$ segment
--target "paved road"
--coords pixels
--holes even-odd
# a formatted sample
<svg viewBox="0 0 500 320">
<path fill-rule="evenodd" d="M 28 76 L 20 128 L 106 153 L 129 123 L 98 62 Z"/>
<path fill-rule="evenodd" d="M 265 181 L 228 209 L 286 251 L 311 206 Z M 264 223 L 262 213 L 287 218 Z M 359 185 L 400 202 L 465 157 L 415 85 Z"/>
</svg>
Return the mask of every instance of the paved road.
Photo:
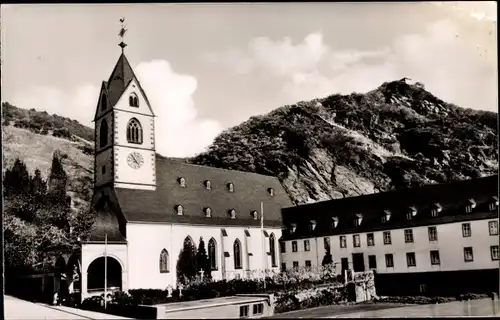
<svg viewBox="0 0 500 320">
<path fill-rule="evenodd" d="M 352 305 L 338 305 L 326 306 L 302 310 L 294 311 L 276 315 L 269 318 L 334 318 L 338 317 L 347 318 L 357 318 L 400 317 L 421 317 L 470 316 L 491 316 L 500 315 L 500 303 L 498 302 L 495 310 L 491 299 L 482 299 L 480 300 L 473 300 L 469 302 L 453 302 L 440 304 L 418 305 L 408 305 L 392 303 L 363 303 Z"/>
<path fill-rule="evenodd" d="M 386 317 L 415 317 L 419 318 L 424 317 L 475 317 L 479 316 L 484 317 L 492 317 L 500 314 L 500 305 L 497 300 L 496 306 L 493 305 L 493 301 L 490 299 L 481 299 L 462 302 L 458 301 L 440 304 L 434 304 L 413 306 L 409 306 L 397 308 L 363 311 L 341 315 L 342 317 L 351 318 L 363 318 L 367 317 L 371 318 Z M 337 316 L 332 314 L 329 318 L 334 318 Z"/>
<path fill-rule="evenodd" d="M 325 318 L 329 317 L 333 315 L 338 316 L 356 312 L 365 311 L 370 311 L 383 309 L 398 308 L 404 305 L 403 304 L 389 303 L 360 303 L 362 304 L 344 305 L 339 305 L 323 306 L 309 309 L 293 311 L 275 315 L 268 318 Z"/>
<path fill-rule="evenodd" d="M 54 307 L 39 303 L 34 303 L 6 295 L 5 298 L 4 318 L 8 320 L 20 320 L 43 319 L 59 320 L 74 319 L 129 319 L 127 318 L 121 317 L 89 311 L 83 310 L 60 306 Z"/>
</svg>

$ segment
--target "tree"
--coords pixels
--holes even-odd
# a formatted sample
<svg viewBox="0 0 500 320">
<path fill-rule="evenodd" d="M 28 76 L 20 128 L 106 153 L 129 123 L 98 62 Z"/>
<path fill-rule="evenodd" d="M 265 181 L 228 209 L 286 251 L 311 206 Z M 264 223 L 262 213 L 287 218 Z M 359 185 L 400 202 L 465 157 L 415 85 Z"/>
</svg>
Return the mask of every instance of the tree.
<svg viewBox="0 0 500 320">
<path fill-rule="evenodd" d="M 183 248 L 180 252 L 177 264 L 177 279 L 178 283 L 185 284 L 189 281 L 195 278 L 198 272 L 196 257 L 197 252 L 196 248 L 190 239 L 186 238 L 184 242 Z"/>
<path fill-rule="evenodd" d="M 330 252 L 326 252 L 324 257 L 322 261 L 322 266 L 325 266 L 333 263 L 333 261 L 332 254 Z"/>
<path fill-rule="evenodd" d="M 4 186 L 5 190 L 4 196 L 8 197 L 12 195 L 28 194 L 30 190 L 30 176 L 28 172 L 25 164 L 18 157 L 14 163 L 11 169 L 6 170 L 4 178 Z"/>
<path fill-rule="evenodd" d="M 204 271 L 203 276 L 205 278 L 211 278 L 211 270 L 209 261 L 205 246 L 205 244 L 202 237 L 200 237 L 200 241 L 198 249 L 196 256 L 197 266 L 198 270 L 202 270 Z"/>
</svg>

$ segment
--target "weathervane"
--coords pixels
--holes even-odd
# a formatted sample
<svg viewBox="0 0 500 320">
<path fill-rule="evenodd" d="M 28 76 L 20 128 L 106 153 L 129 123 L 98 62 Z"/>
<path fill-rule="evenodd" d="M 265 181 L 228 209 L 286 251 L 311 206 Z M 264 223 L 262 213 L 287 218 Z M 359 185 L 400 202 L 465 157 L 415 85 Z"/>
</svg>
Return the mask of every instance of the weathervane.
<svg viewBox="0 0 500 320">
<path fill-rule="evenodd" d="M 124 25 L 125 18 L 121 18 L 120 20 L 121 24 L 121 28 L 119 34 L 118 34 L 121 40 L 121 43 L 120 41 L 119 45 L 122 49 L 122 53 L 124 53 L 124 48 L 128 45 L 122 41 L 127 30 Z"/>
</svg>

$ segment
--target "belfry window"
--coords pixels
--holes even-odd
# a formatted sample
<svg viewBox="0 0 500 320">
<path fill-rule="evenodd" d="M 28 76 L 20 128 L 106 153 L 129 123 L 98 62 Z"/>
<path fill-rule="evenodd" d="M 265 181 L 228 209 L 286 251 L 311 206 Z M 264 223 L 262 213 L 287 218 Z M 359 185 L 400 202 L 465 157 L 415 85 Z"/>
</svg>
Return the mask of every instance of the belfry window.
<svg viewBox="0 0 500 320">
<path fill-rule="evenodd" d="M 134 93 L 132 93 L 129 97 L 129 104 L 131 107 L 135 107 L 137 108 L 139 107 L 139 103 L 137 95 Z"/>
<path fill-rule="evenodd" d="M 106 146 L 108 142 L 108 125 L 106 119 L 102 120 L 100 127 L 99 135 L 99 139 L 100 143 L 99 144 L 101 148 Z"/>
<path fill-rule="evenodd" d="M 140 123 L 137 119 L 133 118 L 129 121 L 129 122 L 127 126 L 127 139 L 128 143 L 141 144 L 143 143 L 143 132 L 142 127 Z"/>
</svg>

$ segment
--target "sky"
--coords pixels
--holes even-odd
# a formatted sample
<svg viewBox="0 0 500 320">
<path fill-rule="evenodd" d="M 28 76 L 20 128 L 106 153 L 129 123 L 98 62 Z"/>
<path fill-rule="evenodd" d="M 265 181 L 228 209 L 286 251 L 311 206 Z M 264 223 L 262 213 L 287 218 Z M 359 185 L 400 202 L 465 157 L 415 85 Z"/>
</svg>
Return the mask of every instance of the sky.
<svg viewBox="0 0 500 320">
<path fill-rule="evenodd" d="M 177 157 L 191 156 L 205 150 L 219 133 L 254 116 L 267 113 L 281 106 L 336 94 L 362 93 L 375 89 L 384 82 L 408 77 L 425 85 L 426 89 L 442 99 L 463 107 L 497 112 L 498 89 L 497 60 L 496 1 L 479 2 L 399 2 L 213 4 L 57 4 L 1 5 L 1 99 L 21 108 L 45 111 L 74 119 L 91 127 L 102 80 L 107 80 L 120 54 L 119 41 L 120 18 L 125 17 L 127 47 L 125 52 L 151 103 L 156 115 L 157 150 L 161 155 Z"/>
</svg>

